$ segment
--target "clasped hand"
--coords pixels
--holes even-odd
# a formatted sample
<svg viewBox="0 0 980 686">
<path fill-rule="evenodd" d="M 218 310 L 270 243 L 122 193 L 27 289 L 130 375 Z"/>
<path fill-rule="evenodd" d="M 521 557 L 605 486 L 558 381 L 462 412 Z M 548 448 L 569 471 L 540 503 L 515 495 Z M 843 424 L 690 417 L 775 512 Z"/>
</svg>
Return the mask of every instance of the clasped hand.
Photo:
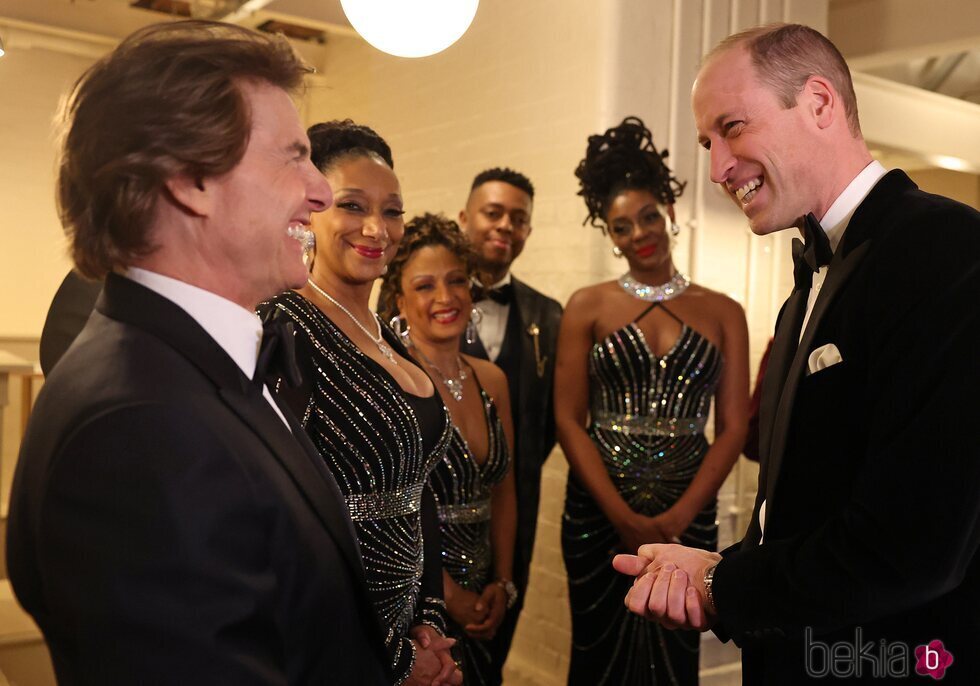
<svg viewBox="0 0 980 686">
<path fill-rule="evenodd" d="M 410 637 L 415 645 L 416 657 L 411 674 L 404 682 L 404 686 L 460 686 L 463 682 L 463 675 L 453 659 L 450 650 L 456 641 L 441 635 L 429 625 L 416 625 L 410 631 Z"/>
<path fill-rule="evenodd" d="M 452 593 L 446 595 L 447 610 L 454 621 L 461 626 L 469 637 L 484 640 L 492 639 L 504 618 L 507 607 L 507 595 L 503 588 L 494 582 L 490 582 L 479 595 L 455 585 Z"/>
<path fill-rule="evenodd" d="M 616 530 L 622 542 L 624 551 L 634 551 L 644 544 L 657 543 L 672 543 L 679 542 L 679 537 L 686 528 L 686 523 L 679 521 L 669 510 L 653 517 L 634 511 L 616 524 Z"/>
<path fill-rule="evenodd" d="M 715 553 L 673 544 L 650 544 L 640 546 L 636 555 L 620 554 L 613 559 L 613 567 L 621 573 L 636 577 L 625 599 L 625 606 L 633 613 L 652 621 L 656 621 L 668 629 L 691 629 L 706 631 L 714 622 L 714 614 L 705 597 L 703 578 L 707 569 L 721 561 L 721 556 Z"/>
</svg>

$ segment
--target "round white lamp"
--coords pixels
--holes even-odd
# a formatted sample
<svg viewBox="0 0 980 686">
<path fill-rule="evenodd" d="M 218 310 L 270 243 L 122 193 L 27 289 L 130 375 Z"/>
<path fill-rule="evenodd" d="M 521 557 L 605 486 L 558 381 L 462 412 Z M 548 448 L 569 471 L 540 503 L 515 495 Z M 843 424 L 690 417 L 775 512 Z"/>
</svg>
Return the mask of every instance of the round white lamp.
<svg viewBox="0 0 980 686">
<path fill-rule="evenodd" d="M 473 21 L 480 0 L 341 0 L 342 7 L 353 28 L 370 44 L 381 51 L 400 57 L 423 57 L 437 53 L 449 47 L 463 35 Z"/>
</svg>

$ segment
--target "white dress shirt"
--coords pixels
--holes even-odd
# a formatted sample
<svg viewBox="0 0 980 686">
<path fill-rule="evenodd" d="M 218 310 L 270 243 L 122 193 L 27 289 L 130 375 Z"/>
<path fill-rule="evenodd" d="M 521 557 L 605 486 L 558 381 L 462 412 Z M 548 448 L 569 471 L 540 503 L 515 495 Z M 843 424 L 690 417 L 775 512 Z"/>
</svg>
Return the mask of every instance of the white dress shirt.
<svg viewBox="0 0 980 686">
<path fill-rule="evenodd" d="M 249 380 L 254 376 L 263 333 L 263 327 L 260 319 L 256 313 L 220 296 L 182 281 L 140 268 L 130 267 L 123 275 L 172 302 L 183 310 L 201 326 L 205 332 L 229 355 Z M 274 401 L 267 387 L 263 385 L 263 395 L 288 429 L 289 424 Z"/>
<path fill-rule="evenodd" d="M 474 306 L 483 314 L 481 320 L 476 325 L 480 339 L 491 361 L 496 361 L 501 351 L 506 331 L 510 308 L 510 304 L 501 304 L 488 297 Z M 484 287 L 488 290 L 510 284 L 512 279 L 509 271 L 501 280 L 491 286 Z M 476 283 L 482 286 L 478 279 L 473 279 Z"/>
<path fill-rule="evenodd" d="M 854 213 L 876 184 L 888 171 L 877 161 L 872 161 L 857 175 L 837 198 L 820 221 L 821 227 L 827 235 L 832 250 L 836 252 L 849 222 Z M 800 333 L 801 340 L 815 303 L 829 268 L 824 265 L 813 275 L 805 315 Z M 763 501 L 760 507 L 759 517 L 760 531 L 765 532 L 766 501 Z"/>
</svg>

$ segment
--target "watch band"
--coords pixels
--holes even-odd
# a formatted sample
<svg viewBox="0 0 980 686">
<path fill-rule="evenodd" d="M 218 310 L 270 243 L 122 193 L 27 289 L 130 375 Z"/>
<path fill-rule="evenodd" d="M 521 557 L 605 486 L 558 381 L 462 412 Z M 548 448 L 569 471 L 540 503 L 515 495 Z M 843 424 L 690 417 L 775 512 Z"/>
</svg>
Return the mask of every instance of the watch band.
<svg viewBox="0 0 980 686">
<path fill-rule="evenodd" d="M 716 613 L 716 608 L 713 595 L 713 579 L 715 571 L 717 567 L 717 563 L 707 569 L 704 575 L 703 582 L 705 590 L 705 595 L 710 612 Z"/>
<path fill-rule="evenodd" d="M 507 609 L 511 608 L 516 604 L 519 594 L 516 586 L 510 579 L 499 578 L 494 582 L 504 590 L 507 596 Z"/>
</svg>

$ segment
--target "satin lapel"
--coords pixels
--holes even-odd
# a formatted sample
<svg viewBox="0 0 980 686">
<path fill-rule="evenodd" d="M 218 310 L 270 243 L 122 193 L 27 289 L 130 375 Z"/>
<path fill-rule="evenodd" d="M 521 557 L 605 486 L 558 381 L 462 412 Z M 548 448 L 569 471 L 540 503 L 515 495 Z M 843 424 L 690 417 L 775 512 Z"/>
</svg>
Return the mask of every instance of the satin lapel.
<svg viewBox="0 0 980 686">
<path fill-rule="evenodd" d="M 522 366 L 522 374 L 531 375 L 537 378 L 543 378 L 543 366 L 547 364 L 548 360 L 541 357 L 540 337 L 541 333 L 540 311 L 535 306 L 535 300 L 532 296 L 530 289 L 518 280 L 512 277 L 512 281 L 514 288 L 514 303 L 517 307 L 521 322 L 521 332 L 520 343 Z M 529 388 L 534 384 L 522 384 L 522 388 Z"/>
<path fill-rule="evenodd" d="M 345 509 L 343 498 L 332 477 L 321 472 L 311 457 L 296 444 L 306 438 L 301 428 L 298 434 L 291 433 L 268 405 L 267 401 L 256 389 L 243 393 L 231 388 L 222 388 L 219 392 L 225 401 L 267 446 L 286 471 L 343 552 L 355 577 L 363 575 L 363 565 L 354 543 L 355 537 Z"/>
<path fill-rule="evenodd" d="M 318 470 L 318 464 L 301 446 L 306 438 L 301 427 L 292 435 L 263 397 L 220 346 L 180 307 L 149 289 L 115 274 L 109 274 L 96 308 L 108 317 L 131 324 L 150 333 L 176 350 L 215 384 L 221 397 L 252 431 L 264 441 L 295 482 L 297 487 L 340 548 L 351 566 L 353 577 L 363 580 L 364 572 L 349 518 L 342 503 L 343 499 L 334 481 Z M 287 409 L 283 415 L 291 416 Z"/>
<path fill-rule="evenodd" d="M 772 501 L 785 448 L 796 392 L 803 375 L 815 334 L 830 305 L 864 258 L 871 244 L 871 240 L 865 240 L 845 255 L 844 249 L 837 252 L 828 268 L 828 272 L 787 373 L 786 379 L 774 418 L 769 446 L 769 467 L 765 486 L 766 490 L 767 513 L 772 512 Z"/>
<path fill-rule="evenodd" d="M 809 291 L 794 290 L 784 307 L 774 339 L 766 374 L 763 379 L 763 390 L 760 405 L 760 456 L 761 464 L 759 480 L 759 490 L 763 491 L 768 480 L 772 458 L 771 441 L 776 414 L 784 388 L 789 367 L 796 349 L 799 325 L 805 312 L 806 303 Z"/>
</svg>

